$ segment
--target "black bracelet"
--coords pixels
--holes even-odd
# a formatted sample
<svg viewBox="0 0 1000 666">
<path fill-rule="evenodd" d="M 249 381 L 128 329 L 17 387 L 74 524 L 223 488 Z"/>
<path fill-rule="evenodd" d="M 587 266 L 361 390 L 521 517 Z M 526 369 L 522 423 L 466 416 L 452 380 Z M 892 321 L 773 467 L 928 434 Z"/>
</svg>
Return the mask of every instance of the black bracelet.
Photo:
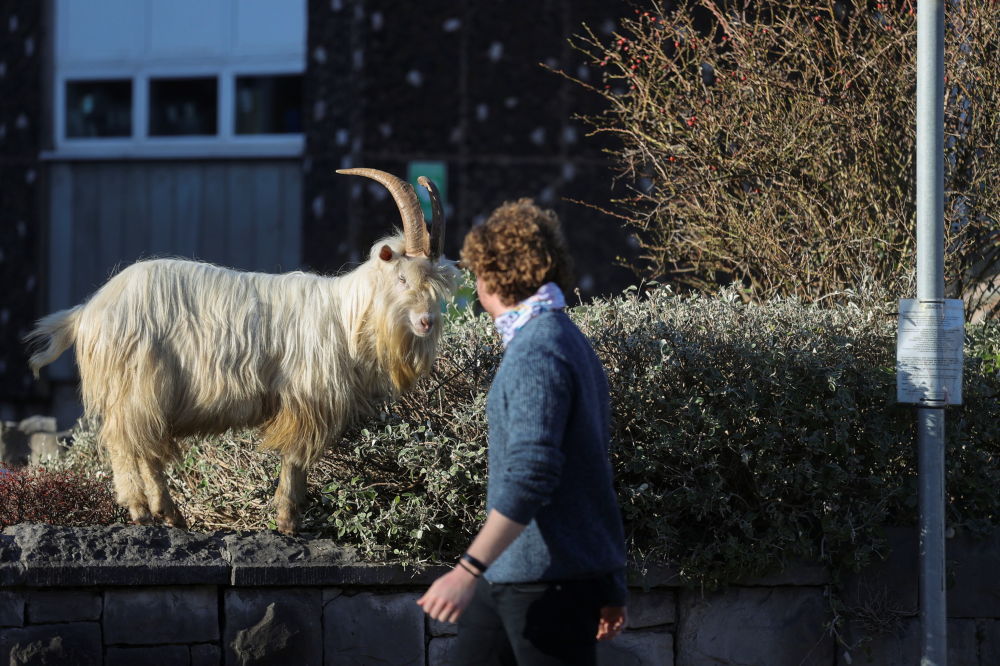
<svg viewBox="0 0 1000 666">
<path fill-rule="evenodd" d="M 468 573 L 476 578 L 479 578 L 483 575 L 480 573 L 478 573 L 468 566 L 461 560 L 459 562 L 459 566 L 468 572 Z"/>
<path fill-rule="evenodd" d="M 481 574 L 485 573 L 488 567 L 480 561 L 471 555 L 467 552 L 462 555 L 461 559 L 467 562 L 475 568 Z"/>
</svg>

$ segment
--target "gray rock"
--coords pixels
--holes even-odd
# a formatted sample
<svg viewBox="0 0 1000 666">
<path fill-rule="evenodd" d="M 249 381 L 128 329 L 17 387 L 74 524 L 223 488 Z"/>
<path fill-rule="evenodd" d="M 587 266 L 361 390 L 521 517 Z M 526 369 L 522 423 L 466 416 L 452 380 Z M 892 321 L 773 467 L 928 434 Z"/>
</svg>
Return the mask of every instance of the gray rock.
<svg viewBox="0 0 1000 666">
<path fill-rule="evenodd" d="M 982 638 L 980 645 L 980 663 L 984 666 L 992 664 L 1000 664 L 1000 621 L 996 620 L 981 620 L 979 623 L 979 632 Z"/>
<path fill-rule="evenodd" d="M 26 435 L 31 435 L 35 433 L 56 433 L 58 429 L 55 417 L 37 415 L 21 420 L 16 428 Z"/>
<path fill-rule="evenodd" d="M 102 598 L 99 592 L 76 590 L 35 590 L 28 593 L 27 612 L 28 622 L 34 624 L 83 621 L 95 621 L 100 619 L 102 608 Z"/>
<path fill-rule="evenodd" d="M 0 627 L 19 627 L 24 624 L 25 608 L 25 602 L 22 594 L 17 592 L 4 591 L 0 591 Z"/>
<path fill-rule="evenodd" d="M 20 562 L 21 550 L 13 536 L 4 534 L 0 534 L 0 586 L 12 586 L 20 583 L 23 578 L 23 572 Z"/>
<path fill-rule="evenodd" d="M 107 644 L 122 645 L 146 645 L 168 643 L 193 643 L 217 641 L 219 637 L 219 614 L 217 589 L 210 586 L 178 587 L 127 589 L 110 589 L 105 592 L 103 621 L 104 639 Z"/>
<path fill-rule="evenodd" d="M 450 658 L 451 651 L 454 646 L 456 640 L 453 636 L 432 638 L 428 645 L 428 666 L 454 666 Z"/>
<path fill-rule="evenodd" d="M 850 652 L 849 660 L 842 653 L 838 655 L 838 666 L 900 666 L 921 663 L 922 639 L 919 618 L 907 618 L 902 620 L 895 631 L 867 637 L 858 648 Z M 950 620 L 947 624 L 947 665 L 952 666 L 985 666 L 1000 663 L 996 661 L 980 659 L 976 622 L 972 620 Z M 851 643 L 855 642 L 858 636 L 855 632 L 851 637 Z"/>
<path fill-rule="evenodd" d="M 741 586 L 763 586 L 767 587 L 778 586 L 822 586 L 832 582 L 830 571 L 825 565 L 796 562 L 790 564 L 783 569 L 759 576 L 747 578 L 736 583 Z"/>
<path fill-rule="evenodd" d="M 828 608 L 821 588 L 744 588 L 735 587 L 704 596 L 695 591 L 681 592 L 680 616 L 677 637 L 677 666 L 693 666 L 730 664 L 744 666 L 827 666 L 834 661 L 834 641 L 825 628 Z"/>
<path fill-rule="evenodd" d="M 0 466 L 13 468 L 27 466 L 30 455 L 30 447 L 27 435 L 8 422 L 3 422 L 0 426 Z"/>
<path fill-rule="evenodd" d="M 397 666 L 421 666 L 424 662 L 424 612 L 415 603 L 420 594 L 397 594 L 379 595 L 365 592 L 352 596 L 342 595 L 325 605 L 323 616 L 325 653 L 324 662 L 327 666 L 347 663 L 390 664 Z"/>
<path fill-rule="evenodd" d="M 356 552 L 353 548 L 337 546 L 331 539 L 322 539 L 304 535 L 292 537 L 269 531 L 232 533 L 223 537 L 232 569 L 232 584 L 238 586 L 347 584 L 352 585 L 375 585 L 404 581 L 416 584 L 429 584 L 449 568 L 443 567 L 429 567 L 421 570 L 407 569 L 400 566 L 372 565 L 358 562 Z"/>
<path fill-rule="evenodd" d="M 105 666 L 191 666 L 190 649 L 186 646 L 173 645 L 175 646 L 164 646 L 131 648 L 109 647 L 104 662 Z"/>
<path fill-rule="evenodd" d="M 66 447 L 60 442 L 56 433 L 48 432 L 36 432 L 28 436 L 28 444 L 29 450 L 28 459 L 29 465 L 36 465 L 56 459 L 62 456 L 66 452 Z"/>
<path fill-rule="evenodd" d="M 626 631 L 613 639 L 598 644 L 598 666 L 674 666 L 674 637 L 671 633 L 659 631 Z"/>
<path fill-rule="evenodd" d="M 225 663 L 242 666 L 256 665 L 321 664 L 323 655 L 322 630 L 322 593 L 319 589 L 291 590 L 258 589 L 254 590 L 229 590 L 225 597 L 225 627 L 224 631 Z"/>
<path fill-rule="evenodd" d="M 638 590 L 630 590 L 628 602 L 628 627 L 634 629 L 645 628 L 676 623 L 676 596 L 673 591 L 665 590 L 655 590 L 646 592 Z"/>
<path fill-rule="evenodd" d="M 851 575 L 847 578 L 844 588 L 844 600 L 849 606 L 866 607 L 872 603 L 873 599 L 887 604 L 900 611 L 914 610 L 918 608 L 917 588 L 918 572 L 918 547 L 916 530 L 910 528 L 891 528 L 886 530 L 889 550 L 886 559 L 874 562 L 859 573 Z"/>
<path fill-rule="evenodd" d="M 98 623 L 78 623 L 76 624 L 62 624 L 42 625 L 13 629 L 0 629 L 0 663 L 16 666 L 99 666 L 103 663 L 100 627 Z"/>
<path fill-rule="evenodd" d="M 221 662 L 221 651 L 219 646 L 211 644 L 200 644 L 190 646 L 190 656 L 191 666 L 219 666 Z"/>
<path fill-rule="evenodd" d="M 457 624 L 455 623 L 442 622 L 429 617 L 427 618 L 428 626 L 428 633 L 434 637 L 453 636 L 457 634 Z"/>
<path fill-rule="evenodd" d="M 221 539 L 213 535 L 200 534 L 166 527 L 119 526 L 70 528 L 40 524 L 19 524 L 3 530 L 5 535 L 14 537 L 18 549 L 17 556 L 19 571 L 6 571 L 0 566 L 3 582 L 37 587 L 95 585 L 161 585 L 184 584 L 194 581 L 211 584 L 229 583 L 230 575 Z"/>
<path fill-rule="evenodd" d="M 946 542 L 946 558 L 948 562 L 948 589 L 946 605 L 948 617 L 985 617 L 1000 618 L 1000 576 L 995 575 L 1000 569 L 1000 531 L 994 531 L 990 537 L 985 539 L 977 539 L 970 536 L 961 535 Z"/>
</svg>

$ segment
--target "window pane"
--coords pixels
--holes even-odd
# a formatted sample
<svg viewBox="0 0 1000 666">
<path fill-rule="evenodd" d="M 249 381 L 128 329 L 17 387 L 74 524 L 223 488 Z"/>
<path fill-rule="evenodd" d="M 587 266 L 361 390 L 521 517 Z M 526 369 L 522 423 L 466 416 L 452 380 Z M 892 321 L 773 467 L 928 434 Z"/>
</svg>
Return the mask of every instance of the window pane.
<svg viewBox="0 0 1000 666">
<path fill-rule="evenodd" d="M 132 133 L 132 84 L 130 80 L 103 80 L 99 81 L 69 81 L 66 85 L 66 137 L 71 138 L 108 137 L 129 137 Z"/>
<path fill-rule="evenodd" d="M 198 78 L 154 79 L 150 81 L 150 103 L 149 136 L 210 135 L 217 134 L 217 79 L 213 77 Z"/>
<path fill-rule="evenodd" d="M 276 76 L 241 76 L 236 78 L 236 94 L 235 125 L 237 134 L 285 134 L 302 132 L 302 113 L 303 99 L 301 75 L 278 75 Z"/>
</svg>

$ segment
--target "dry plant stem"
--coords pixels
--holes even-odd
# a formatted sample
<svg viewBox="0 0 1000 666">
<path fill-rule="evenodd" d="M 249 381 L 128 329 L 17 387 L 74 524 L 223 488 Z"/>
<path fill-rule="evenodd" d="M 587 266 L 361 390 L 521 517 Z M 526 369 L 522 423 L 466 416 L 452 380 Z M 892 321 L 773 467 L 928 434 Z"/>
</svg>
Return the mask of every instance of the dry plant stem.
<svg viewBox="0 0 1000 666">
<path fill-rule="evenodd" d="M 714 289 L 719 282 L 735 281 L 749 300 L 794 295 L 808 301 L 873 281 L 889 285 L 907 285 L 915 262 L 914 188 L 916 3 L 779 0 L 764 3 L 687 0 L 669 12 L 658 2 L 622 21 L 619 33 L 603 39 L 585 25 L 573 42 L 602 74 L 601 84 L 582 84 L 605 98 L 605 112 L 588 118 L 593 133 L 614 135 L 621 143 L 612 150 L 617 178 L 633 185 L 634 195 L 618 201 L 614 212 L 633 229 L 643 252 L 633 268 L 644 277 L 672 280 L 694 289 Z M 947 5 L 946 100 L 946 273 L 952 294 L 966 298 L 968 311 L 1000 312 L 1000 257 L 1000 29 L 993 2 L 964 2 Z"/>
</svg>

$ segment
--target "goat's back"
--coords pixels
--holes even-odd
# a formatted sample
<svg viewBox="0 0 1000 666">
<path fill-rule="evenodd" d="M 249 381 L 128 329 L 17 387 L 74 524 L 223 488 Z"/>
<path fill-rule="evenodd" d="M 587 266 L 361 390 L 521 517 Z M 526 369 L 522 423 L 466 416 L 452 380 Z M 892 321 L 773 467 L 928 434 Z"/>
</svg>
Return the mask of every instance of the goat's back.
<svg viewBox="0 0 1000 666">
<path fill-rule="evenodd" d="M 86 410 L 103 417 L 121 406 L 164 422 L 162 429 L 173 434 L 220 431 L 230 427 L 258 424 L 273 415 L 280 392 L 295 381 L 293 375 L 322 346 L 309 328 L 317 300 L 322 300 L 322 277 L 299 273 L 279 275 L 240 272 L 200 262 L 160 259 L 136 263 L 115 276 L 91 298 L 80 313 L 76 343 Z"/>
</svg>

